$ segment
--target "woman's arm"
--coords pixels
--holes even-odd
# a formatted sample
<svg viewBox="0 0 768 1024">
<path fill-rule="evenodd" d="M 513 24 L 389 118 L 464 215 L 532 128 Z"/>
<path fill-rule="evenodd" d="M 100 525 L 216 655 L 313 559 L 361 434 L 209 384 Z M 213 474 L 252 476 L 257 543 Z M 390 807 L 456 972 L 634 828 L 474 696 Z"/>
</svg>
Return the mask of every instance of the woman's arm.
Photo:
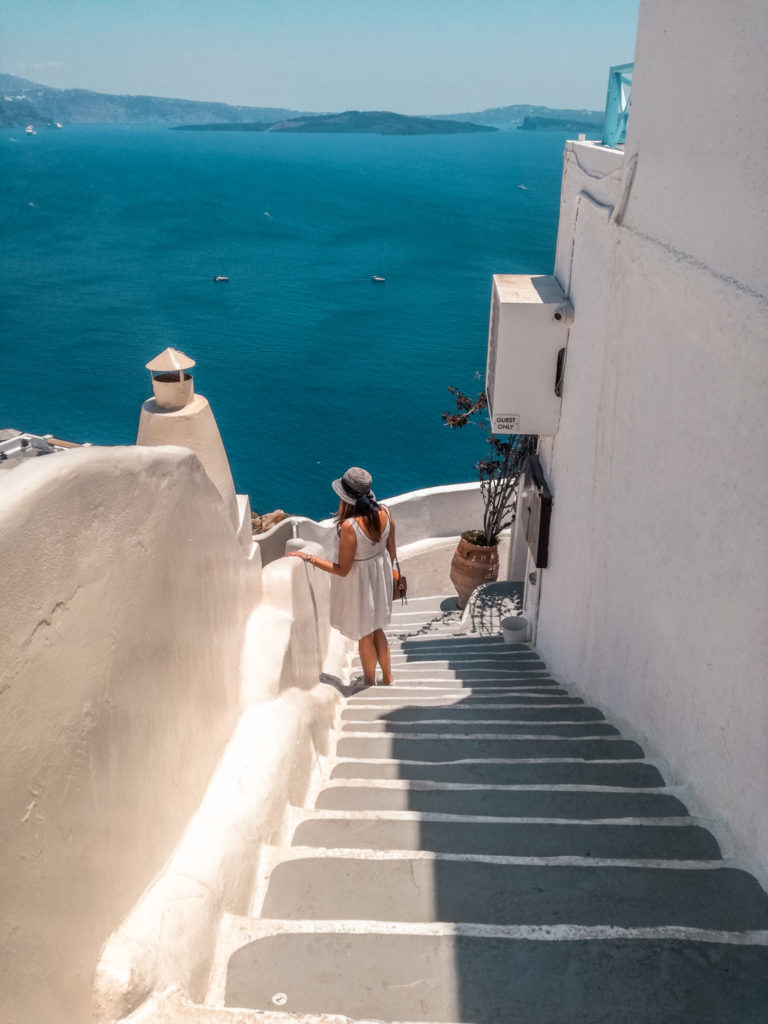
<svg viewBox="0 0 768 1024">
<path fill-rule="evenodd" d="M 396 549 L 395 526 L 394 519 L 389 509 L 386 509 L 389 518 L 390 528 L 386 547 L 393 565 L 396 558 Z"/>
<path fill-rule="evenodd" d="M 348 574 L 352 567 L 356 546 L 356 536 L 351 520 L 346 520 L 342 523 L 339 538 L 338 562 L 334 563 L 326 559 L 322 559 L 304 552 L 288 552 L 285 557 L 300 557 L 314 566 L 333 575 L 344 577 Z"/>
</svg>

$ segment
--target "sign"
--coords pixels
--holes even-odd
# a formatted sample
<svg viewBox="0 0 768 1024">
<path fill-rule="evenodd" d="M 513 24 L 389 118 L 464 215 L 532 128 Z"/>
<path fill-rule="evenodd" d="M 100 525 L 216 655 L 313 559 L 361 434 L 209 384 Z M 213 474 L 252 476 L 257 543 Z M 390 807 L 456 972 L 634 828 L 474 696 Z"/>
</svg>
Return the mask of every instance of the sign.
<svg viewBox="0 0 768 1024">
<path fill-rule="evenodd" d="M 513 434 L 519 433 L 520 419 L 519 414 L 498 414 L 494 413 L 492 421 L 492 429 L 494 433 Z"/>
</svg>

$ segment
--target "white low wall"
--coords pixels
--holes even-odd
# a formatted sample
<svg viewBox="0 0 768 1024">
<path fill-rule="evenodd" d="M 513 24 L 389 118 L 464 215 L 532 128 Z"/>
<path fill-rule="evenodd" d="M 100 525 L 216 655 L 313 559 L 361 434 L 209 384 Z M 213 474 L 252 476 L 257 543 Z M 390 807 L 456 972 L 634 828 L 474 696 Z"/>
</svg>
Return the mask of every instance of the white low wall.
<svg viewBox="0 0 768 1024">
<path fill-rule="evenodd" d="M 395 522 L 398 548 L 432 539 L 457 537 L 466 530 L 482 528 L 483 504 L 478 481 L 422 489 L 405 493 L 382 501 L 391 508 Z M 331 518 L 319 522 L 293 516 L 254 538 L 261 550 L 262 562 L 265 566 L 284 554 L 286 544 L 294 535 L 303 540 L 322 544 L 329 557 L 336 542 L 336 526 Z"/>
<path fill-rule="evenodd" d="M 346 651 L 342 645 L 331 649 L 328 601 L 330 578 L 297 559 L 280 559 L 264 569 L 261 599 L 248 618 L 240 665 L 242 717 L 201 803 L 169 863 L 108 942 L 96 974 L 94 1013 L 100 1024 L 111 1024 L 128 1015 L 152 995 L 167 989 L 179 989 L 198 1002 L 204 999 L 222 915 L 247 913 L 262 849 L 279 835 L 289 805 L 302 806 L 321 758 L 327 754 L 341 696 L 336 688 L 318 682 L 324 669 L 340 676 Z M 307 544 L 307 550 L 320 551 L 317 545 Z"/>
<path fill-rule="evenodd" d="M 398 554 L 402 570 L 408 578 L 409 596 L 418 597 L 454 593 L 454 588 L 449 576 L 452 557 L 461 534 L 468 530 L 482 528 L 483 502 L 478 481 L 434 487 L 405 493 L 382 501 L 391 509 L 396 526 Z M 318 522 L 293 516 L 254 538 L 260 548 L 263 564 L 271 566 L 285 553 L 286 546 L 294 537 L 303 542 L 317 544 L 328 558 L 334 557 L 337 540 L 336 526 L 331 518 Z M 525 572 L 526 546 L 524 535 L 514 530 L 503 532 L 499 546 L 500 579 L 522 580 Z"/>
<path fill-rule="evenodd" d="M 2 1023 L 56 1021 L 79 1024 L 89 1019 L 92 977 L 102 944 L 167 860 L 199 802 L 235 726 L 240 709 L 240 653 L 247 614 L 259 598 L 259 563 L 245 559 L 220 497 L 195 456 L 180 448 L 85 449 L 39 458 L 6 474 L 0 487 L 0 563 L 3 578 L 2 613 L 0 788 L 2 869 L 0 881 L 0 982 Z"/>
<path fill-rule="evenodd" d="M 264 845 L 279 837 L 288 805 L 303 805 L 318 757 L 329 754 L 330 737 L 341 696 L 334 687 L 317 684 L 308 692 L 293 687 L 274 700 L 256 705 L 244 713 L 202 801 L 172 859 L 123 924 L 109 940 L 97 968 L 93 1011 L 98 1024 L 113 1024 L 133 1013 L 146 999 L 170 989 L 180 990 L 197 1003 L 204 1001 L 223 914 L 247 915 Z"/>
<path fill-rule="evenodd" d="M 458 536 L 466 530 L 482 528 L 483 514 L 483 503 L 478 481 L 423 489 L 406 493 L 383 501 L 391 509 L 396 525 L 397 547 L 408 545 L 425 539 Z"/>
<path fill-rule="evenodd" d="M 314 772 L 327 750 L 341 696 L 334 687 L 318 683 L 322 670 L 342 674 L 346 648 L 329 642 L 328 578 L 297 559 L 277 561 L 262 573 L 258 557 L 245 559 L 224 504 L 196 456 L 184 448 L 89 449 L 37 459 L 7 475 L 0 490 L 0 562 L 4 572 L 0 799 L 6 812 L 0 824 L 3 870 L 0 888 L 2 1024 L 55 1020 L 70 1024 L 118 1021 L 159 990 L 174 988 L 203 999 L 222 914 L 246 913 L 261 849 L 279 833 L 289 804 L 303 804 Z"/>
</svg>

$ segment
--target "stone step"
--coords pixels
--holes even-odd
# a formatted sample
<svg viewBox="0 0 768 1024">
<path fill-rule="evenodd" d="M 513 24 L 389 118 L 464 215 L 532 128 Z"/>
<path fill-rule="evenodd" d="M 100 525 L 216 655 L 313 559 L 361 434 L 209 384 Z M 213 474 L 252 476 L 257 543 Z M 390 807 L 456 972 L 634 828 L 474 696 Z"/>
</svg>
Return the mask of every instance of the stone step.
<svg viewBox="0 0 768 1024">
<path fill-rule="evenodd" d="M 567 697 L 567 692 L 560 687 L 545 680 L 541 682 L 522 682 L 518 685 L 482 686 L 463 689 L 455 684 L 434 684 L 430 686 L 403 684 L 362 686 L 349 696 L 347 706 L 351 708 L 372 703 L 400 706 L 428 706 L 444 700 L 451 706 L 472 706 L 480 702 L 484 704 L 513 703 L 530 698 L 541 698 L 546 703 Z M 575 697 L 575 702 L 581 702 Z"/>
<path fill-rule="evenodd" d="M 531 689 L 500 690 L 496 692 L 444 690 L 435 689 L 426 692 L 415 689 L 376 686 L 359 690 L 348 699 L 346 706 L 350 713 L 373 707 L 377 709 L 442 708 L 462 709 L 518 707 L 526 705 L 559 707 L 583 705 L 583 699 L 572 697 L 559 687 L 535 687 Z"/>
<path fill-rule="evenodd" d="M 493 1024 L 685 1024 L 745 1024 L 764 1020 L 768 996 L 768 946 L 734 941 L 725 933 L 678 935 L 673 931 L 562 928 L 481 930 L 472 926 L 452 926 L 452 932 L 402 930 L 394 933 L 369 933 L 333 928 L 301 930 L 296 923 L 294 932 L 279 932 L 248 943 L 231 956 L 224 999 L 227 1006 L 270 1010 L 277 998 L 286 1010 L 314 1018 L 328 1012 L 359 1020 Z"/>
<path fill-rule="evenodd" d="M 394 665 L 419 671 L 432 667 L 447 669 L 458 669 L 478 667 L 508 667 L 519 671 L 542 672 L 547 671 L 546 663 L 537 658 L 526 658 L 510 655 L 502 648 L 483 652 L 467 651 L 460 653 L 456 649 L 430 652 L 420 657 L 417 652 L 401 652 L 391 647 L 391 660 Z"/>
<path fill-rule="evenodd" d="M 423 850 L 443 853 L 535 857 L 625 858 L 643 860 L 720 860 L 720 851 L 710 831 L 696 824 L 662 824 L 591 823 L 570 821 L 538 823 L 509 821 L 441 820 L 426 816 L 387 816 L 380 811 L 376 817 L 346 815 L 312 817 L 298 824 L 293 837 L 293 845 L 345 849 L 393 850 Z"/>
<path fill-rule="evenodd" d="M 447 661 L 452 664 L 461 663 L 470 663 L 475 660 L 486 661 L 506 660 L 515 664 L 529 664 L 542 667 L 545 663 L 538 653 L 526 647 L 515 648 L 514 645 L 507 645 L 499 638 L 488 637 L 480 638 L 465 635 L 441 636 L 430 636 L 421 634 L 412 638 L 398 637 L 390 638 L 389 643 L 391 656 L 408 660 L 414 664 Z"/>
<path fill-rule="evenodd" d="M 553 924 L 612 925 L 638 928 L 668 926 L 733 931 L 768 929 L 768 896 L 749 873 L 728 867 L 700 869 L 509 864 L 456 858 L 411 859 L 406 857 L 373 860 L 330 855 L 327 851 L 320 857 L 305 857 L 278 864 L 272 873 L 261 917 L 282 919 L 473 922 L 479 924 Z"/>
<path fill-rule="evenodd" d="M 505 644 L 501 636 L 491 637 L 468 634 L 434 637 L 424 634 L 392 641 L 390 645 L 392 651 L 406 654 L 414 659 L 425 658 L 460 658 L 469 655 L 485 656 L 489 653 L 503 652 L 505 656 L 514 661 L 526 660 L 541 663 L 541 657 L 525 645 Z"/>
<path fill-rule="evenodd" d="M 407 644 L 394 641 L 390 643 L 390 656 L 395 664 L 403 664 L 417 667 L 445 662 L 450 663 L 446 667 L 469 667 L 475 664 L 506 664 L 514 668 L 527 668 L 532 671 L 546 671 L 546 662 L 534 655 L 526 655 L 510 653 L 509 648 L 502 644 L 482 647 L 477 647 L 458 638 L 450 638 L 438 646 L 437 641 L 431 641 L 431 646 L 427 647 L 428 642 L 424 639 Z"/>
<path fill-rule="evenodd" d="M 489 671 L 499 670 L 533 674 L 547 674 L 547 664 L 537 660 L 518 660 L 498 655 L 488 656 L 468 653 L 460 657 L 455 655 L 449 658 L 444 656 L 431 657 L 420 659 L 408 654 L 401 654 L 395 649 L 391 648 L 390 658 L 394 671 L 402 671 L 417 676 L 422 673 L 427 673 L 433 668 L 438 671 L 455 670 L 460 673 L 465 670 L 483 668 Z M 352 663 L 357 664 L 358 659 L 354 658 Z"/>
<path fill-rule="evenodd" d="M 405 707 L 398 709 L 391 709 L 371 707 L 349 706 L 342 712 L 342 721 L 347 725 L 363 725 L 370 727 L 377 724 L 399 729 L 407 725 L 423 725 L 439 723 L 451 724 L 460 723 L 464 726 L 469 723 L 495 722 L 499 725 L 503 722 L 604 722 L 604 715 L 594 707 L 581 704 L 572 705 L 564 704 L 555 707 L 499 706 L 485 705 L 481 707 L 458 704 L 448 708 L 422 707 Z"/>
<path fill-rule="evenodd" d="M 265 1011 L 258 1009 L 231 1008 L 223 1006 L 194 1003 L 179 989 L 173 988 L 154 994 L 130 1015 L 130 1024 L 352 1024 L 348 1018 L 344 1021 L 336 1014 L 329 1015 L 312 1013 L 310 1023 L 306 1017 L 300 1018 L 293 1014 L 280 1012 L 273 1007 Z"/>
<path fill-rule="evenodd" d="M 397 601 L 393 602 L 391 620 L 393 622 L 410 622 L 455 621 L 460 622 L 461 615 L 457 607 L 449 608 L 439 607 L 429 600 L 419 599 L 418 604 L 415 599 L 404 603 Z"/>
<path fill-rule="evenodd" d="M 494 688 L 499 690 L 527 688 L 531 687 L 542 688 L 561 687 L 546 673 L 483 671 L 475 673 L 425 672 L 410 676 L 392 668 L 394 680 L 391 689 L 409 689 L 417 693 L 421 690 L 435 688 L 458 691 L 476 688 L 484 690 Z M 385 689 L 383 683 L 379 683 L 379 689 Z"/>
<path fill-rule="evenodd" d="M 432 674 L 436 672 L 452 672 L 460 675 L 465 671 L 482 670 L 486 672 L 510 672 L 535 675 L 548 674 L 545 664 L 526 661 L 511 662 L 503 657 L 475 657 L 459 660 L 454 660 L 446 664 L 446 659 L 431 659 L 420 661 L 392 655 L 390 659 L 394 671 L 402 673 L 409 677 Z"/>
<path fill-rule="evenodd" d="M 362 738 L 344 735 L 339 738 L 336 752 L 338 757 L 359 759 L 376 758 L 434 761 L 499 758 L 509 759 L 562 758 L 576 758 L 584 760 L 617 760 L 642 758 L 643 753 L 638 744 L 620 738 L 584 739 L 541 738 L 531 739 L 488 739 L 474 733 L 467 733 L 462 738 L 439 739 L 434 737 L 425 739 L 387 735 Z"/>
<path fill-rule="evenodd" d="M 511 691 L 518 689 L 546 689 L 551 688 L 562 689 L 546 674 L 537 674 L 523 673 L 518 675 L 498 675 L 488 674 L 465 679 L 460 676 L 455 678 L 446 677 L 440 678 L 421 675 L 413 679 L 395 679 L 394 684 L 387 686 L 380 685 L 367 688 L 354 696 L 357 700 L 365 691 L 378 695 L 382 690 L 401 696 L 406 690 L 416 694 L 436 689 L 459 694 L 469 689 Z"/>
<path fill-rule="evenodd" d="M 436 668 L 453 668 L 465 665 L 469 667 L 487 665 L 498 665 L 527 666 L 533 670 L 545 670 L 545 663 L 535 656 L 517 656 L 509 654 L 509 648 L 504 647 L 474 654 L 470 652 L 460 656 L 455 650 L 448 655 L 441 657 L 436 657 L 430 654 L 422 656 L 416 652 L 409 655 L 391 648 L 390 654 L 392 663 L 417 670 L 422 666 L 432 666 Z M 354 659 L 359 662 L 359 657 Z"/>
<path fill-rule="evenodd" d="M 457 722 L 391 722 L 385 721 L 345 722 L 342 727 L 343 735 L 373 735 L 390 734 L 409 737 L 414 734 L 425 737 L 432 736 L 463 736 L 470 727 L 473 732 L 482 732 L 489 735 L 517 737 L 532 736 L 547 736 L 588 738 L 619 735 L 618 729 L 603 721 L 562 722 L 520 721 L 501 719 L 486 719 L 469 723 Z"/>
<path fill-rule="evenodd" d="M 430 781 L 456 784 L 561 785 L 580 785 L 631 788 L 663 788 L 664 780 L 656 767 L 644 761 L 613 762 L 556 761 L 527 763 L 506 762 L 423 763 L 398 761 L 343 761 L 336 764 L 331 772 L 331 779 L 391 780 Z"/>
<path fill-rule="evenodd" d="M 438 788 L 423 788 L 423 783 L 404 783 L 404 788 L 387 788 L 373 785 L 351 786 L 340 783 L 320 791 L 315 808 L 323 810 L 362 811 L 409 811 L 432 814 L 535 819 L 547 818 L 580 819 L 641 818 L 688 817 L 687 807 L 672 795 L 639 791 L 617 792 L 598 790 L 561 791 L 554 789 L 517 790 L 485 788 L 456 789 L 448 785 Z"/>
<path fill-rule="evenodd" d="M 420 638 L 422 636 L 432 638 L 461 636 L 461 628 L 459 619 L 450 622 L 433 620 L 403 623 L 392 622 L 384 628 L 385 634 L 390 641 L 396 640 L 403 641 Z"/>
</svg>

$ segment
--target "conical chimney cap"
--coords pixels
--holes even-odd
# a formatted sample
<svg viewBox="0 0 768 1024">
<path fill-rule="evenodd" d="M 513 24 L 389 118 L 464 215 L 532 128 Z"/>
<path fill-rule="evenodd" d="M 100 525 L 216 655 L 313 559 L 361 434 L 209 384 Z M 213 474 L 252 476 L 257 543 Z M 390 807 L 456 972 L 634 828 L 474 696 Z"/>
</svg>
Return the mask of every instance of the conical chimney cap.
<svg viewBox="0 0 768 1024">
<path fill-rule="evenodd" d="M 195 361 L 179 350 L 168 347 L 151 361 L 146 364 L 146 368 L 153 372 L 164 372 L 184 370 L 192 367 L 196 365 Z"/>
</svg>

